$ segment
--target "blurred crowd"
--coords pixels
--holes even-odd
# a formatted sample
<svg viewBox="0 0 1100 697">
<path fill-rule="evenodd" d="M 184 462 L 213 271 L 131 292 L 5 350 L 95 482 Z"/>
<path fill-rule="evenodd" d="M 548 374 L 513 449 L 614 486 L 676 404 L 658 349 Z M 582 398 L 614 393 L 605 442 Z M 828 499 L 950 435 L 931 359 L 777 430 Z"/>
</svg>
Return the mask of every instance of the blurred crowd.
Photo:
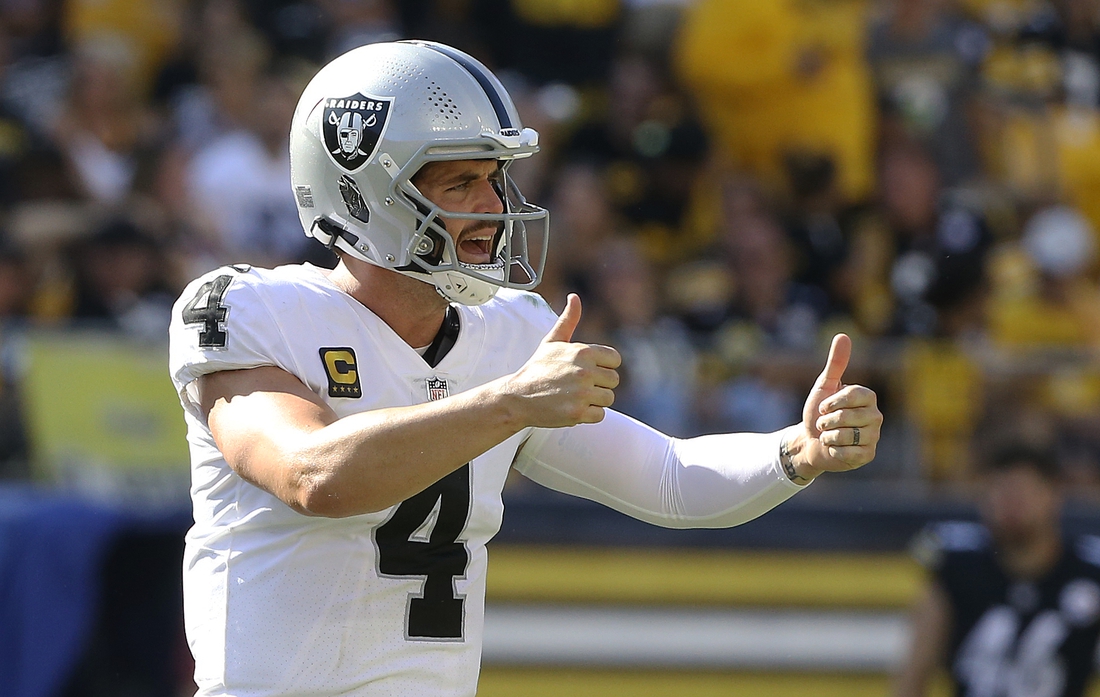
<svg viewBox="0 0 1100 697">
<path fill-rule="evenodd" d="M 303 236 L 291 196 L 286 134 L 298 93 L 321 63 L 360 44 L 403 38 L 439 39 L 474 54 L 502 77 L 527 125 L 539 130 L 544 153 L 512 169 L 527 198 L 551 208 L 553 226 L 542 293 L 559 310 L 569 290 L 582 293 L 582 339 L 614 344 L 625 356 L 617 407 L 677 436 L 722 430 L 771 430 L 796 421 L 832 332 L 847 331 L 857 344 L 851 376 L 877 389 L 888 421 L 878 462 L 859 477 L 948 485 L 968 480 L 972 460 L 1004 434 L 1056 449 L 1079 492 L 1100 488 L 1100 0 L 34 0 L 0 0 L 0 343 L 26 327 L 104 325 L 146 342 L 164 341 L 171 302 L 189 279 L 224 263 L 334 265 L 332 254 Z M 20 429 L 17 361 L 6 361 L 0 410 L 0 459 L 23 463 L 28 448 Z"/>
</svg>

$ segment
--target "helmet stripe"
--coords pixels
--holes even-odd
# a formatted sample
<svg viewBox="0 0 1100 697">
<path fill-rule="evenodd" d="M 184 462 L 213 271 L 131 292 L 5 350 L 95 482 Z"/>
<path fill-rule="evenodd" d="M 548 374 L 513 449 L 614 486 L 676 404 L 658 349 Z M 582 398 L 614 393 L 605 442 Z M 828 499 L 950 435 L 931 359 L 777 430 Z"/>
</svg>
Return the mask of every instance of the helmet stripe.
<svg viewBox="0 0 1100 697">
<path fill-rule="evenodd" d="M 486 94 L 496 114 L 501 130 L 514 128 L 504 102 L 489 76 L 482 68 L 465 54 L 445 45 L 426 42 L 410 42 L 436 51 L 445 55 L 461 65 L 479 84 Z"/>
</svg>

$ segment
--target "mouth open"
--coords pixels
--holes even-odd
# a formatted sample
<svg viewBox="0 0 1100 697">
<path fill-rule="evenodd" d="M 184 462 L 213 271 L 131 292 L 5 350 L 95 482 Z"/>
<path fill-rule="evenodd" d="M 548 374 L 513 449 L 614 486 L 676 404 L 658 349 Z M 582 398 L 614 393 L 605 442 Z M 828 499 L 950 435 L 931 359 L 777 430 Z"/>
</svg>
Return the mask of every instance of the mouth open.
<svg viewBox="0 0 1100 697">
<path fill-rule="evenodd" d="M 493 235 L 490 231 L 486 233 L 476 233 L 464 239 L 457 245 L 459 260 L 468 264 L 489 264 L 492 260 L 492 245 Z"/>
</svg>

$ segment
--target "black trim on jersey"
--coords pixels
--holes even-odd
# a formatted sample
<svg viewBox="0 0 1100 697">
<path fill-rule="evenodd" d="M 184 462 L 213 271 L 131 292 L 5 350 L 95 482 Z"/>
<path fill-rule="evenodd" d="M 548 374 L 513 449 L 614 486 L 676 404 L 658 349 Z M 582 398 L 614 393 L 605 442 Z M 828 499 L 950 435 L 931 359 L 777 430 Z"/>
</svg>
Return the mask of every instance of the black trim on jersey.
<svg viewBox="0 0 1100 697">
<path fill-rule="evenodd" d="M 448 307 L 446 315 L 436 336 L 423 355 L 424 360 L 433 368 L 437 366 L 449 352 L 456 342 L 460 328 L 459 313 L 453 305 Z"/>
<path fill-rule="evenodd" d="M 446 46 L 415 42 L 421 46 L 434 50 L 445 55 L 461 65 L 479 84 L 486 94 L 496 114 L 501 130 L 514 128 L 503 100 L 493 84 L 489 76 L 477 65 L 466 56 Z"/>
</svg>

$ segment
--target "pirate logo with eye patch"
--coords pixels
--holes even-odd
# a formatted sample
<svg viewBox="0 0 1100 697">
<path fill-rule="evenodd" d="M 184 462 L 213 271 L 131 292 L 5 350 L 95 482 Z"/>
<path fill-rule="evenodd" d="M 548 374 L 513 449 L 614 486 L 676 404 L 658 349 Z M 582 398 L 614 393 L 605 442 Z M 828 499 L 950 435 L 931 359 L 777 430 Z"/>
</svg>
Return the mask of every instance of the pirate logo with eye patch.
<svg viewBox="0 0 1100 697">
<path fill-rule="evenodd" d="M 322 135 L 326 150 L 334 163 L 349 173 L 357 171 L 374 157 L 385 130 L 392 109 L 393 97 L 383 98 L 357 93 L 349 97 L 325 99 L 322 117 Z"/>
</svg>

